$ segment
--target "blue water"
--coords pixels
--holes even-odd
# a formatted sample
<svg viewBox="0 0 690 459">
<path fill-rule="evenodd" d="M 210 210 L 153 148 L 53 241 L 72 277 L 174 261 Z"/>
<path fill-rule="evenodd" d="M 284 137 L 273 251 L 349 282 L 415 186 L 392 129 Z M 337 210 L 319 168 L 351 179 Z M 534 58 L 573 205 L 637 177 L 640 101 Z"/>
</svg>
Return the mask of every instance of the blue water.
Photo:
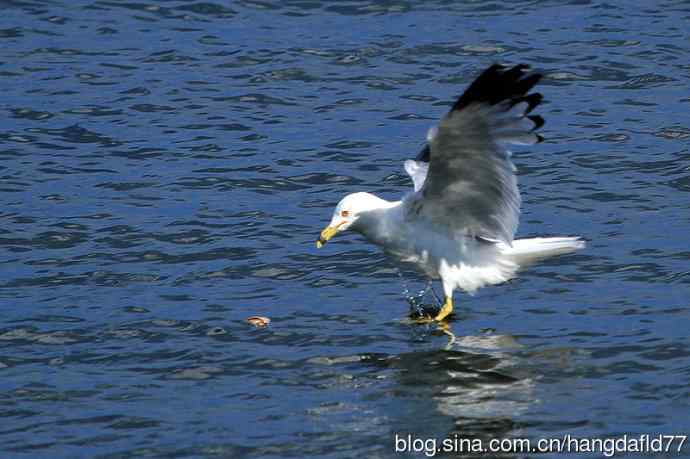
<svg viewBox="0 0 690 459">
<path fill-rule="evenodd" d="M 497 1 L 493 2 L 327 1 L 5 1 L 0 4 L 0 445 L 3 457 L 75 457 L 381 458 L 406 457 L 395 452 L 395 436 L 482 438 L 617 437 L 624 434 L 690 434 L 690 248 L 690 79 L 689 2 Z M 581 235 L 589 241 L 587 250 L 544 263 L 507 284 L 456 297 L 457 314 L 448 331 L 408 323 L 404 288 L 422 289 L 422 278 L 400 279 L 393 266 L 374 248 L 355 236 L 341 236 L 319 252 L 312 244 L 343 194 L 367 190 L 393 200 L 411 187 L 401 162 L 417 153 L 426 131 L 482 69 L 493 62 L 528 63 L 543 74 L 545 143 L 515 152 L 524 202 L 519 236 Z M 270 317 L 271 326 L 258 330 L 244 321 L 255 314 Z"/>
</svg>

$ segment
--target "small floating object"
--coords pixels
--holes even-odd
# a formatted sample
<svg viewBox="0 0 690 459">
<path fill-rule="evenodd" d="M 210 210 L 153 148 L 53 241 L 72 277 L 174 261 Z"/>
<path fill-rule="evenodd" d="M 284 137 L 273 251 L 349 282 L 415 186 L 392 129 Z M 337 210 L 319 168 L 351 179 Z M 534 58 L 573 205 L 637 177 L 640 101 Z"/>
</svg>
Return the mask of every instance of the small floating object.
<svg viewBox="0 0 690 459">
<path fill-rule="evenodd" d="M 251 324 L 258 328 L 260 328 L 268 326 L 271 320 L 267 317 L 261 316 L 252 316 L 248 318 L 247 317 L 246 321 Z"/>
</svg>

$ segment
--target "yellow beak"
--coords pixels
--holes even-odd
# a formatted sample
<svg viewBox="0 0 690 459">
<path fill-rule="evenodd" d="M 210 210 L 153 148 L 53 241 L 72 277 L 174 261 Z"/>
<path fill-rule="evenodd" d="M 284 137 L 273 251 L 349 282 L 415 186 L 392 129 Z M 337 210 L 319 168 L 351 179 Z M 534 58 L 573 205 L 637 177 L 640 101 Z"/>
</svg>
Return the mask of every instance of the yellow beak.
<svg viewBox="0 0 690 459">
<path fill-rule="evenodd" d="M 338 231 L 338 226 L 327 226 L 321 233 L 319 238 L 316 242 L 316 247 L 319 248 L 323 247 Z"/>
</svg>

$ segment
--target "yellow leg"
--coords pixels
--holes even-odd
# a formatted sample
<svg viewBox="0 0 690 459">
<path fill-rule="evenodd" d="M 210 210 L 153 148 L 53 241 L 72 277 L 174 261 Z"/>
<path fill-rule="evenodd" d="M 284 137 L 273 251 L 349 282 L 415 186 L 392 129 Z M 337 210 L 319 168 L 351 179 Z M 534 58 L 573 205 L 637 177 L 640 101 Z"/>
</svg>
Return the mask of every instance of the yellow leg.
<svg viewBox="0 0 690 459">
<path fill-rule="evenodd" d="M 438 313 L 434 318 L 435 321 L 441 321 L 445 319 L 452 313 L 453 309 L 453 304 L 452 297 L 445 297 L 444 303 L 441 309 Z"/>
</svg>

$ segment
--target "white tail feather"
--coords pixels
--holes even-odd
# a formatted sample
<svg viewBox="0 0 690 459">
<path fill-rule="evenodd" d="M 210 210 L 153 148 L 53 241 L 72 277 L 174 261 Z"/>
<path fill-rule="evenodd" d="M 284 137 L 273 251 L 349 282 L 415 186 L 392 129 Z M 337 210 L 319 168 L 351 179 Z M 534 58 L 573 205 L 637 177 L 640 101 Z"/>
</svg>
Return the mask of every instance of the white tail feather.
<svg viewBox="0 0 690 459">
<path fill-rule="evenodd" d="M 511 246 L 503 246 L 501 249 L 502 254 L 508 256 L 511 261 L 523 267 L 543 259 L 555 256 L 574 252 L 585 247 L 585 242 L 581 239 L 577 237 L 552 237 L 550 238 L 538 238 L 514 240 Z"/>
</svg>

